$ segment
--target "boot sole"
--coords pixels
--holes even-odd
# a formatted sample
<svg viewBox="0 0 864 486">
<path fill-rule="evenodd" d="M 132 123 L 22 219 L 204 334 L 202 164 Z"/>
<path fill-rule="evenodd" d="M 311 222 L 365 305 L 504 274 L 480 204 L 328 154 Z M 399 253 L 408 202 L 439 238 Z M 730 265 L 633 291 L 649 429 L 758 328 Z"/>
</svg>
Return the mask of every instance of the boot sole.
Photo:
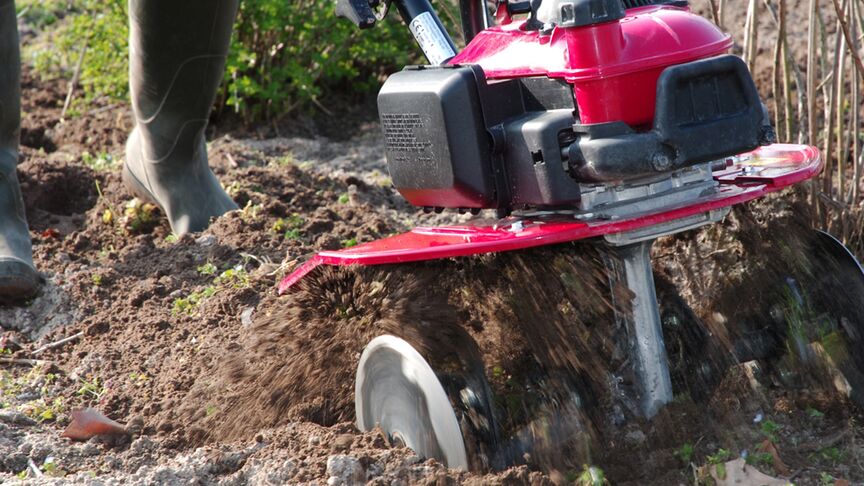
<svg viewBox="0 0 864 486">
<path fill-rule="evenodd" d="M 0 260 L 0 303 L 15 303 L 32 298 L 36 295 L 42 282 L 40 275 L 30 266 L 23 262 L 16 260 L 6 259 L 8 260 Z"/>
</svg>

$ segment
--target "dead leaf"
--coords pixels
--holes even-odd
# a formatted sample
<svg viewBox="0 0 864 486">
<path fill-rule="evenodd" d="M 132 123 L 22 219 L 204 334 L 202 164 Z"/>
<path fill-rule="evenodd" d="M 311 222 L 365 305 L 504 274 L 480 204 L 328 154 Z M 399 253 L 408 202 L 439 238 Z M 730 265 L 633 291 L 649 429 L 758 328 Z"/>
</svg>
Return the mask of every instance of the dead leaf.
<svg viewBox="0 0 864 486">
<path fill-rule="evenodd" d="M 836 479 L 834 482 L 834 486 L 850 486 L 851 483 L 848 480 L 844 479 Z"/>
<path fill-rule="evenodd" d="M 758 448 L 758 452 L 771 454 L 772 458 L 772 464 L 775 472 L 780 475 L 788 477 L 792 474 L 788 467 L 782 460 L 779 455 L 779 452 L 775 445 L 769 440 L 765 440 Z"/>
<path fill-rule="evenodd" d="M 53 228 L 49 228 L 43 231 L 40 234 L 43 239 L 55 239 L 59 238 L 60 234 L 59 231 Z"/>
<path fill-rule="evenodd" d="M 62 436 L 75 440 L 87 440 L 98 435 L 123 435 L 128 433 L 124 426 L 108 418 L 98 411 L 92 408 L 76 409 L 71 412 L 72 421 L 67 427 Z"/>
<path fill-rule="evenodd" d="M 744 459 L 740 458 L 721 464 L 711 467 L 711 475 L 715 482 L 716 486 L 785 486 L 791 483 L 787 481 L 779 478 L 772 477 L 762 473 L 753 467 L 747 465 Z M 720 472 L 726 474 L 718 474 L 718 470 Z"/>
</svg>

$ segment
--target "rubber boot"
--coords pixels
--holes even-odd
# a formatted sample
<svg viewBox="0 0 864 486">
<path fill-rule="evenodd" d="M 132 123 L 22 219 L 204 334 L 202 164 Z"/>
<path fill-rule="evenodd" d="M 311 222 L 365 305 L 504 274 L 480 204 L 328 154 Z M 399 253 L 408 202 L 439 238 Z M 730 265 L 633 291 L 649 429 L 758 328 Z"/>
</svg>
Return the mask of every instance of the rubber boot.
<svg viewBox="0 0 864 486">
<path fill-rule="evenodd" d="M 17 174 L 18 148 L 20 133 L 20 60 L 16 13 L 13 0 L 0 0 L 0 300 L 6 302 L 29 298 L 35 294 L 40 284 L 40 278 L 33 264 L 31 242 Z"/>
<path fill-rule="evenodd" d="M 180 235 L 205 229 L 213 218 L 238 207 L 220 185 L 208 164 L 205 140 L 205 131 L 211 107 L 222 77 L 239 0 L 130 0 L 130 89 L 136 125 L 127 142 L 123 181 L 137 196 L 155 202 L 166 213 L 174 233 Z"/>
</svg>

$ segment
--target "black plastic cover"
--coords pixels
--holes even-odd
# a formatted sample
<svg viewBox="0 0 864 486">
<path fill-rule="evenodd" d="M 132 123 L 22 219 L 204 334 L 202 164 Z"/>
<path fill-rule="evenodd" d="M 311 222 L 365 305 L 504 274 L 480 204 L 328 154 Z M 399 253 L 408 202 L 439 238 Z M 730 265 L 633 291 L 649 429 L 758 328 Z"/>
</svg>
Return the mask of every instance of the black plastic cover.
<svg viewBox="0 0 864 486">
<path fill-rule="evenodd" d="M 392 75 L 384 85 L 378 96 L 379 115 L 384 135 L 389 170 L 394 186 L 412 204 L 419 206 L 469 208 L 497 207 L 496 193 L 491 164 L 491 141 L 487 133 L 478 93 L 478 75 L 482 80 L 482 72 L 478 66 L 453 68 L 421 68 L 409 69 Z"/>
<path fill-rule="evenodd" d="M 658 81 L 653 129 L 646 132 L 637 132 L 622 122 L 574 126 L 574 134 L 578 141 L 569 147 L 568 162 L 572 176 L 579 182 L 612 182 L 650 176 L 749 151 L 774 141 L 773 130 L 746 64 L 736 56 L 724 55 L 669 67 L 663 71 Z"/>
<path fill-rule="evenodd" d="M 556 16 L 554 23 L 559 26 L 567 28 L 574 27 L 580 27 L 608 22 L 624 18 L 625 14 L 625 10 L 621 0 L 544 0 L 548 2 L 558 1 Z"/>
<path fill-rule="evenodd" d="M 725 55 L 666 68 L 658 79 L 654 129 L 662 142 L 675 148 L 677 163 L 706 161 L 754 149 L 764 143 L 771 142 L 771 134 L 766 133 L 763 107 L 756 86 L 744 61 L 737 56 Z"/>
</svg>

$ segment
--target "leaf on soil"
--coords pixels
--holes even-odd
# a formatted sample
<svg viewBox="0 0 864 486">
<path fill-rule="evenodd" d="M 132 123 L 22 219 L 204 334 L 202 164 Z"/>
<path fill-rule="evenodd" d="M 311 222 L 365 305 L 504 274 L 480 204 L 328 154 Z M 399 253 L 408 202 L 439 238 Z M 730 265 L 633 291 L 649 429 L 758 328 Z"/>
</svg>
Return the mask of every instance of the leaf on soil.
<svg viewBox="0 0 864 486">
<path fill-rule="evenodd" d="M 43 231 L 40 234 L 43 239 L 54 239 L 59 238 L 60 234 L 59 231 L 53 228 L 49 228 Z"/>
<path fill-rule="evenodd" d="M 128 433 L 125 427 L 118 423 L 108 418 L 98 411 L 92 408 L 76 409 L 71 412 L 72 421 L 61 436 L 76 440 L 87 440 L 98 435 L 123 435 Z"/>
<path fill-rule="evenodd" d="M 787 477 L 791 475 L 791 472 L 786 464 L 781 460 L 777 447 L 770 440 L 766 440 L 757 448 L 758 452 L 771 454 L 772 458 L 772 464 L 775 472 L 780 475 Z"/>
<path fill-rule="evenodd" d="M 739 458 L 722 464 L 718 464 L 711 467 L 711 475 L 715 482 L 716 486 L 785 486 L 791 483 L 787 481 L 779 478 L 772 477 L 762 473 L 753 467 L 747 465 L 743 458 Z"/>
</svg>

